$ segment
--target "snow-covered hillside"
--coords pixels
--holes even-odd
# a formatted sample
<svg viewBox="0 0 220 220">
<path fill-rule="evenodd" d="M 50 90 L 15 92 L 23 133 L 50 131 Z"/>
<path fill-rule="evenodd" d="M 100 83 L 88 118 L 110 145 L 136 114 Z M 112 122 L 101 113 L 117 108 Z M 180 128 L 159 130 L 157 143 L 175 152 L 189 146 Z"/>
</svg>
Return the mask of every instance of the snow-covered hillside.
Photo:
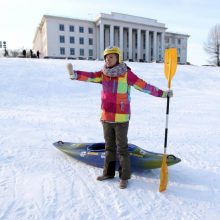
<svg viewBox="0 0 220 220">
<path fill-rule="evenodd" d="M 160 169 L 150 170 L 145 172 L 133 174 L 127 189 L 121 190 L 118 186 L 118 176 L 112 180 L 103 182 L 96 181 L 96 177 L 102 173 L 101 169 L 92 167 L 75 160 L 54 148 L 52 143 L 60 140 L 74 142 L 98 142 L 103 141 L 102 127 L 99 118 L 101 85 L 69 80 L 66 67 L 67 60 L 10 59 L 0 58 L 0 220 L 82 220 L 121 219 L 125 220 L 142 219 L 153 220 L 204 219 L 217 220 L 220 216 L 220 90 L 220 68 L 211 67 L 179 66 L 172 82 L 174 96 L 171 100 L 170 106 L 168 152 L 181 158 L 182 162 L 169 168 L 169 184 L 167 190 L 163 193 L 158 193 Z M 163 152 L 166 100 L 148 95 L 132 89 L 131 95 L 132 101 L 132 113 L 129 130 L 129 142 L 151 151 L 158 152 Z M 164 90 L 168 87 L 163 72 L 163 64 L 127 63 L 135 73 L 148 82 Z M 104 62 L 73 60 L 72 63 L 75 69 L 92 71 L 99 70 Z"/>
</svg>

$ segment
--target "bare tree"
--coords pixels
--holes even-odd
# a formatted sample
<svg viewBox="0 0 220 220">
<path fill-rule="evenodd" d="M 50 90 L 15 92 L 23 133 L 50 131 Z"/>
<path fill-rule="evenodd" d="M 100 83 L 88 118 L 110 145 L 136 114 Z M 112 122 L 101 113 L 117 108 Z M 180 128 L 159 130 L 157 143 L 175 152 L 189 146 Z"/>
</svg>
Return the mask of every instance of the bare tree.
<svg viewBox="0 0 220 220">
<path fill-rule="evenodd" d="M 209 54 L 210 58 L 210 63 L 215 65 L 220 66 L 220 24 L 216 24 L 213 28 L 212 27 L 209 33 L 208 38 L 208 39 L 204 46 L 205 51 Z"/>
</svg>

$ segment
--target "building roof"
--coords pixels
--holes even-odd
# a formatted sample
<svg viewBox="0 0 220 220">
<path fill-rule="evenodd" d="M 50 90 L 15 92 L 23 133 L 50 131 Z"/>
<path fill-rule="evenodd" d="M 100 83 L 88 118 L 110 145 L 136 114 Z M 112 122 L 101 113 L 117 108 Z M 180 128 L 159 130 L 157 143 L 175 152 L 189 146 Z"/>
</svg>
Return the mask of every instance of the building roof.
<svg viewBox="0 0 220 220">
<path fill-rule="evenodd" d="M 130 23 L 134 23 L 138 24 L 147 25 L 151 26 L 156 27 L 167 29 L 164 23 L 159 23 L 156 19 L 152 19 L 138 16 L 131 15 L 114 12 L 111 12 L 111 14 L 102 13 L 98 16 L 97 16 L 95 21 L 96 23 L 101 19 L 113 20 L 117 21 L 121 21 Z"/>
<path fill-rule="evenodd" d="M 190 37 L 190 35 L 176 32 L 171 32 L 169 31 L 164 33 L 167 35 L 173 35 L 177 36 L 188 37 L 186 38 Z"/>
</svg>

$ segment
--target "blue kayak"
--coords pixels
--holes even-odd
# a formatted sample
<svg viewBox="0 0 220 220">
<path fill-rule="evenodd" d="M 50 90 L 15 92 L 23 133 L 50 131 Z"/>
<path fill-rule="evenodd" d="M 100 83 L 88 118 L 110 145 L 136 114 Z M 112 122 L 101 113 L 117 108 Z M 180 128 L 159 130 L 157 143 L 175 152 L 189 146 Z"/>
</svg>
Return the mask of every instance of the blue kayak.
<svg viewBox="0 0 220 220">
<path fill-rule="evenodd" d="M 105 150 L 105 143 L 75 143 L 59 141 L 52 144 L 54 145 L 54 146 L 63 152 L 78 160 L 90 165 L 97 167 L 103 168 L 104 166 Z M 133 144 L 128 144 L 128 150 L 130 154 L 131 164 L 131 169 L 134 170 L 142 170 L 160 168 L 162 163 L 163 155 L 163 154 L 151 152 L 145 150 Z M 168 166 L 173 165 L 178 163 L 182 160 L 181 159 L 173 155 L 167 155 L 167 164 Z"/>
</svg>

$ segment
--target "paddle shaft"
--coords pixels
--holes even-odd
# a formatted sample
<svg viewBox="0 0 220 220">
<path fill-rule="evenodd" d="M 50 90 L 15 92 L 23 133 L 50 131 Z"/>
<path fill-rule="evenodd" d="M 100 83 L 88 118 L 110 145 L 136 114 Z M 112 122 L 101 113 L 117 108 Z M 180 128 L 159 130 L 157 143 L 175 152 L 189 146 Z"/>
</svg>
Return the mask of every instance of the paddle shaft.
<svg viewBox="0 0 220 220">
<path fill-rule="evenodd" d="M 164 148 L 164 154 L 166 154 L 167 145 L 168 133 L 168 128 L 169 114 L 169 107 L 170 99 L 171 98 L 167 97 L 167 101 L 166 112 L 166 120 L 165 129 L 165 133 Z"/>
<path fill-rule="evenodd" d="M 160 184 L 159 191 L 161 192 L 165 191 L 168 183 L 168 178 L 167 159 L 166 151 L 167 147 L 168 131 L 169 107 L 170 99 L 170 98 L 171 97 L 167 96 L 166 116 L 165 134 L 164 147 L 164 153 L 161 167 L 160 180 Z M 168 89 L 170 89 L 171 85 L 171 81 L 174 75 L 175 75 L 177 64 L 177 52 L 176 48 L 165 49 L 165 55 L 164 70 L 166 78 L 168 81 Z"/>
<path fill-rule="evenodd" d="M 166 117 L 165 132 L 164 148 L 164 154 L 166 154 L 167 145 L 168 133 L 168 129 L 169 113 L 169 108 L 170 98 L 171 97 L 167 96 L 167 100 L 166 113 Z M 168 76 L 167 75 L 168 83 L 168 89 L 170 89 L 171 85 L 171 73 L 172 63 L 173 61 L 171 56 L 169 56 L 169 61 Z"/>
</svg>

